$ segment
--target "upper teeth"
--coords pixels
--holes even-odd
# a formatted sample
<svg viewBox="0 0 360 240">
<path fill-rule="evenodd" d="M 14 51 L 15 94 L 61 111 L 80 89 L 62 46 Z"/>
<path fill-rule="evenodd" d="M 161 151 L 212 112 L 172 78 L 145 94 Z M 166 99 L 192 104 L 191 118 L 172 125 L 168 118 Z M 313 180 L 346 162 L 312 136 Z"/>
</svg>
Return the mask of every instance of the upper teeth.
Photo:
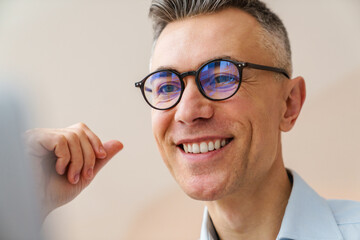
<svg viewBox="0 0 360 240">
<path fill-rule="evenodd" d="M 214 141 L 212 141 L 196 143 L 190 143 L 182 144 L 183 146 L 184 151 L 187 153 L 196 153 L 194 154 L 200 153 L 204 153 L 215 150 L 219 149 L 227 144 L 227 141 L 224 139 L 221 140 L 219 139 L 213 142 Z"/>
</svg>

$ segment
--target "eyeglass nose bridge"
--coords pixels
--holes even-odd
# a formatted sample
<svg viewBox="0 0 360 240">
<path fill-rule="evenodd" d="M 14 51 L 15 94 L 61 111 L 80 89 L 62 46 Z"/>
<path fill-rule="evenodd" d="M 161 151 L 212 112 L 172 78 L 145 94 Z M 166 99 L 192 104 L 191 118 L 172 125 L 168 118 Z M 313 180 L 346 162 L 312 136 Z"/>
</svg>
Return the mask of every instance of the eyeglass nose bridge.
<svg viewBox="0 0 360 240">
<path fill-rule="evenodd" d="M 198 71 L 186 71 L 188 72 L 181 73 L 180 76 L 182 83 L 183 84 L 185 84 L 183 79 L 188 76 L 194 76 L 195 78 L 195 82 L 197 87 L 199 91 L 204 97 L 208 99 L 212 100 L 214 99 L 209 98 L 206 94 L 202 88 L 200 83 L 198 79 L 196 79 L 196 77 L 198 73 Z M 185 85 L 183 89 L 182 88 L 182 93 L 183 93 L 185 89 Z M 216 99 L 215 101 L 217 101 Z M 180 102 L 180 99 L 179 100 Z"/>
<path fill-rule="evenodd" d="M 195 76 L 196 76 L 196 73 L 198 72 L 194 71 L 190 71 L 182 73 L 181 72 L 180 76 L 182 79 L 188 76 L 192 76 L 190 75 Z"/>
</svg>

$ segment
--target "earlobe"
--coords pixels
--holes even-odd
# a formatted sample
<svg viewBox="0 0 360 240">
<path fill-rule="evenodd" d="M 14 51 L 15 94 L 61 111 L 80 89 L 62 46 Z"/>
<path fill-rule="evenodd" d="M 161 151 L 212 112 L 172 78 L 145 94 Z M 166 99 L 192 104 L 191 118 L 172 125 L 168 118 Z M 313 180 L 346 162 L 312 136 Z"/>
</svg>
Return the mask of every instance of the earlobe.
<svg viewBox="0 0 360 240">
<path fill-rule="evenodd" d="M 305 82 L 303 78 L 301 77 L 297 77 L 293 79 L 292 79 L 288 86 L 289 86 L 287 93 L 286 102 L 286 109 L 282 117 L 282 119 L 280 125 L 280 130 L 285 132 L 290 131 L 295 124 L 296 121 L 299 115 L 306 97 L 306 91 Z"/>
</svg>

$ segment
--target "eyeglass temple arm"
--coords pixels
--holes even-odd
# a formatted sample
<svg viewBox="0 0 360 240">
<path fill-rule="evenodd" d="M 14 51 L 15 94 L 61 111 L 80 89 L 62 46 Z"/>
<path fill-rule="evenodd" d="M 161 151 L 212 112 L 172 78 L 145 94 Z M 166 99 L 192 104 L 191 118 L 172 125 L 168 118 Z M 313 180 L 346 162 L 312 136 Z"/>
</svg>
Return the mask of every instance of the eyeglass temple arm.
<svg viewBox="0 0 360 240">
<path fill-rule="evenodd" d="M 245 67 L 253 68 L 256 69 L 269 71 L 276 72 L 283 74 L 286 77 L 290 79 L 290 77 L 286 71 L 284 69 L 272 67 L 261 65 L 250 63 L 244 62 L 246 63 L 240 63 L 240 66 Z"/>
</svg>

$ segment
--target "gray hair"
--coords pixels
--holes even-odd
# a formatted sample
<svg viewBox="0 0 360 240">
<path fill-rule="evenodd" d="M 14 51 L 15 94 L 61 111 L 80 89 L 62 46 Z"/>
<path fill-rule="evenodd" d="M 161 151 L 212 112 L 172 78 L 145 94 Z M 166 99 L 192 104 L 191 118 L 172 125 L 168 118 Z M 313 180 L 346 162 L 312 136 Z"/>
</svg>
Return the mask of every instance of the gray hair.
<svg viewBox="0 0 360 240">
<path fill-rule="evenodd" d="M 154 40 L 154 46 L 161 33 L 168 23 L 182 19 L 199 15 L 214 13 L 230 7 L 241 9 L 255 18 L 262 27 L 260 31 L 260 40 L 263 47 L 273 53 L 274 59 L 273 64 L 286 70 L 291 77 L 292 72 L 291 49 L 287 31 L 279 17 L 273 12 L 262 2 L 258 0 L 153 0 L 150 7 L 149 16 L 153 20 Z"/>
</svg>

